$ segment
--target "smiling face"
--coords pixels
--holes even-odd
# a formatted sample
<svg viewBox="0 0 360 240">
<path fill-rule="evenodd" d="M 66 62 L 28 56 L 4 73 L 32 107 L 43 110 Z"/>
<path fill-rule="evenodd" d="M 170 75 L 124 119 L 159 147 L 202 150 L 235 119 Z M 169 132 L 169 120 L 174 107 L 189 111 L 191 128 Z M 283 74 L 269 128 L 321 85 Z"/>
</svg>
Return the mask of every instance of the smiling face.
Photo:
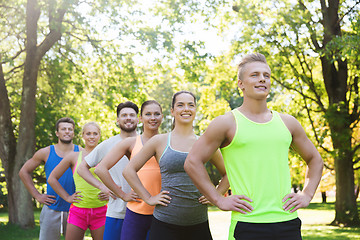
<svg viewBox="0 0 360 240">
<path fill-rule="evenodd" d="M 143 124 L 145 132 L 147 130 L 157 130 L 162 122 L 163 116 L 160 106 L 157 104 L 153 103 L 145 106 L 142 111 L 142 113 L 140 117 L 140 120 Z"/>
<path fill-rule="evenodd" d="M 94 124 L 86 124 L 88 125 L 84 126 L 82 136 L 85 142 L 85 146 L 87 147 L 94 148 L 98 143 L 100 139 L 100 129 Z"/>
<path fill-rule="evenodd" d="M 171 109 L 171 113 L 174 118 L 176 123 L 180 122 L 187 123 L 191 123 L 194 121 L 196 113 L 196 105 L 195 100 L 193 96 L 187 93 L 182 93 L 178 95 L 177 94 L 174 104 L 173 108 Z"/>
<path fill-rule="evenodd" d="M 262 99 L 267 97 L 270 91 L 271 83 L 270 79 L 271 75 L 271 71 L 269 66 L 265 63 L 257 61 L 255 62 L 247 63 L 244 67 L 242 72 L 241 77 L 238 81 L 238 86 L 242 91 L 245 97 L 249 97 L 257 99 Z"/>
<path fill-rule="evenodd" d="M 65 144 L 69 144 L 73 142 L 72 141 L 74 137 L 74 127 L 72 123 L 64 122 L 60 122 L 58 126 L 58 130 L 56 131 L 56 135 L 61 142 Z"/>
<path fill-rule="evenodd" d="M 129 133 L 135 131 L 136 127 L 137 127 L 138 121 L 137 114 L 133 108 L 127 108 L 127 107 L 120 110 L 119 115 L 117 119 L 118 124 L 121 130 Z"/>
</svg>

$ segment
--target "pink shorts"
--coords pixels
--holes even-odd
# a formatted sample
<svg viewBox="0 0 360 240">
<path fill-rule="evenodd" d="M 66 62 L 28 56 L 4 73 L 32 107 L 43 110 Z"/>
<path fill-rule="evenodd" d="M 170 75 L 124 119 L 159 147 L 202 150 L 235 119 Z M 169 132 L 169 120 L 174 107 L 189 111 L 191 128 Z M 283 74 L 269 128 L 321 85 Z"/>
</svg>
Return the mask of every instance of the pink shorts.
<svg viewBox="0 0 360 240">
<path fill-rule="evenodd" d="M 107 205 L 101 207 L 95 208 L 82 208 L 71 205 L 69 212 L 68 221 L 68 223 L 72 224 L 84 230 L 88 228 L 91 230 L 94 230 L 99 228 L 105 225 L 106 217 Z"/>
</svg>

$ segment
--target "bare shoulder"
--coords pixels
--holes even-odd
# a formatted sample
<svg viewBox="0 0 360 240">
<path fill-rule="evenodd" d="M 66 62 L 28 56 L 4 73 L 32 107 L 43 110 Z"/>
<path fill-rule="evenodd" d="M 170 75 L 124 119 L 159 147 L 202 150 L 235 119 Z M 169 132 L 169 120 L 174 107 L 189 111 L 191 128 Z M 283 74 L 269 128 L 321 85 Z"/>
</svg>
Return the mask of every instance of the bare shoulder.
<svg viewBox="0 0 360 240">
<path fill-rule="evenodd" d="M 232 113 L 231 112 L 227 112 L 223 115 L 221 115 L 217 117 L 210 123 L 209 128 L 221 129 L 225 130 L 228 128 L 232 127 L 232 126 L 234 123 L 234 117 Z"/>
<path fill-rule="evenodd" d="M 36 161 L 41 161 L 39 162 L 43 161 L 46 162 L 48 157 L 49 157 L 50 151 L 50 146 L 49 146 L 42 148 L 37 151 L 34 155 L 32 159 Z"/>
<path fill-rule="evenodd" d="M 135 144 L 137 137 L 138 136 L 133 136 L 135 137 L 128 137 L 121 141 L 116 144 L 116 146 L 124 146 L 129 147 L 133 145 L 134 144 Z"/>
<path fill-rule="evenodd" d="M 164 133 L 166 134 L 158 134 L 150 138 L 148 141 L 154 143 L 160 143 L 167 140 L 168 136 L 168 133 Z"/>
<path fill-rule="evenodd" d="M 302 130 L 302 126 L 301 125 L 297 119 L 291 115 L 282 113 L 279 113 L 280 116 L 283 121 L 288 129 L 293 134 L 297 131 Z"/>
</svg>

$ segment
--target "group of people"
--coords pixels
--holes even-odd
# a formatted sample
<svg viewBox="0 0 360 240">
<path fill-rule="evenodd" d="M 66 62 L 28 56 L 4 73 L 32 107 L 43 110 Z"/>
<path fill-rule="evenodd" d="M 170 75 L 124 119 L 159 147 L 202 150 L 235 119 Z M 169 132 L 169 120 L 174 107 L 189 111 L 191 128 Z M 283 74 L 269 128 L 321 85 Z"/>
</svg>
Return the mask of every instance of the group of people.
<svg viewBox="0 0 360 240">
<path fill-rule="evenodd" d="M 83 239 L 86 230 L 90 228 L 92 239 L 151 240 L 212 240 L 208 221 L 207 204 L 212 203 L 222 210 L 232 211 L 229 239 L 279 239 L 294 240 L 301 239 L 301 222 L 297 215 L 297 210 L 308 206 L 314 195 L 322 174 L 323 162 L 320 155 L 297 120 L 291 116 L 268 109 L 266 100 L 271 88 L 271 71 L 264 56 L 258 52 L 244 56 L 238 68 L 238 87 L 242 91 L 244 100 L 241 106 L 213 120 L 202 136 L 197 136 L 192 128 L 196 113 L 196 97 L 190 91 L 180 91 L 174 94 L 171 103 L 171 114 L 174 120 L 172 132 L 160 134 L 158 130 L 163 119 L 162 108 L 155 100 L 144 101 L 138 118 L 138 106 L 130 101 L 119 104 L 117 108 L 117 123 L 121 130 L 119 134 L 98 144 L 101 133 L 99 125 L 92 121 L 83 126 L 82 133 L 84 148 L 73 144 L 75 122 L 69 118 L 60 118 L 56 124 L 57 143 L 39 150 L 22 167 L 19 174 L 25 186 L 33 197 L 43 205 L 40 217 L 40 240 L 59 239 L 62 232 L 66 239 Z M 294 148 L 307 164 L 304 188 L 300 193 L 291 193 L 291 179 L 288 163 L 288 152 L 290 147 Z M 47 194 L 42 194 L 35 188 L 31 174 L 44 161 L 47 184 Z M 209 161 L 215 165 L 222 177 L 218 186 L 213 186 L 204 164 Z M 138 135 L 136 131 L 139 120 L 143 123 L 142 135 Z M 224 196 L 230 186 L 232 195 Z"/>
</svg>

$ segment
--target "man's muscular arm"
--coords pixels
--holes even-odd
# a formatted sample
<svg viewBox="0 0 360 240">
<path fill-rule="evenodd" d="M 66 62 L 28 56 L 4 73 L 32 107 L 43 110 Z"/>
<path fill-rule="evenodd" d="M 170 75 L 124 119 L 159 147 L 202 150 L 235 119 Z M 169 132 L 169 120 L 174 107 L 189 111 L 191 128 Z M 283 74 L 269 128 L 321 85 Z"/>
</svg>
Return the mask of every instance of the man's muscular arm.
<svg viewBox="0 0 360 240">
<path fill-rule="evenodd" d="M 19 171 L 19 175 L 22 181 L 29 192 L 37 201 L 41 203 L 46 205 L 50 205 L 54 203 L 55 201 L 55 196 L 52 195 L 42 194 L 36 189 L 32 178 L 32 174 L 35 169 L 43 162 L 46 162 L 46 160 L 50 152 L 50 148 L 46 147 L 39 150 L 33 155 L 33 157 L 28 160 Z"/>
<path fill-rule="evenodd" d="M 241 196 L 234 195 L 227 197 L 222 196 L 220 193 L 211 182 L 204 165 L 213 155 L 218 148 L 221 147 L 224 142 L 228 142 L 228 132 L 233 122 L 231 118 L 233 116 L 229 115 L 220 116 L 213 120 L 205 132 L 194 144 L 185 162 L 184 168 L 194 183 L 195 185 L 204 196 L 222 210 L 228 211 L 226 210 L 237 211 L 242 213 L 251 212 L 253 207 L 248 203 L 252 200 L 245 196 L 239 195 Z"/>
</svg>

